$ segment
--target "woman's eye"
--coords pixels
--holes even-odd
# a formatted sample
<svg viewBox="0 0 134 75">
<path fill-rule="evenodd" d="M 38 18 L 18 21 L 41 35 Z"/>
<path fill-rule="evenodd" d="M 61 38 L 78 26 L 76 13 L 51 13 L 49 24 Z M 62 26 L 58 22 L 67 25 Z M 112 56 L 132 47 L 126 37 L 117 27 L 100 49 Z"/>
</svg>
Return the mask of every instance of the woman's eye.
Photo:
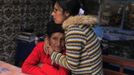
<svg viewBox="0 0 134 75">
<path fill-rule="evenodd" d="M 53 38 L 53 40 L 57 40 L 57 38 Z"/>
<path fill-rule="evenodd" d="M 58 11 L 56 10 L 58 9 L 54 9 L 54 12 Z"/>
</svg>

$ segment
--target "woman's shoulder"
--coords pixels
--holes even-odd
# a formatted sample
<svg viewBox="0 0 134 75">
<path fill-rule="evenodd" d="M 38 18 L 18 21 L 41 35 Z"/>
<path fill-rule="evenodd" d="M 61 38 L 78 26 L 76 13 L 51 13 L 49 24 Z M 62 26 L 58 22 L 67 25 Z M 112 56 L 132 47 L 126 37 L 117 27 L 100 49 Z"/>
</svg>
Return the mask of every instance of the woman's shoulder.
<svg viewBox="0 0 134 75">
<path fill-rule="evenodd" d="M 82 15 L 84 16 L 72 16 L 68 18 L 68 19 L 64 21 L 63 26 L 64 30 L 65 29 L 67 28 L 68 30 L 68 26 L 69 27 L 72 26 L 70 27 L 75 26 L 86 25 L 91 26 L 95 25 L 97 23 L 97 19 L 96 16 L 86 15 L 88 16 L 86 16 Z"/>
<path fill-rule="evenodd" d="M 43 42 L 39 42 L 35 45 L 38 46 L 44 46 L 44 41 Z"/>
<path fill-rule="evenodd" d="M 36 45 L 36 49 L 38 49 L 38 52 L 39 50 L 42 54 L 44 51 L 44 47 L 45 45 L 44 41 L 42 42 L 38 42 Z"/>
</svg>

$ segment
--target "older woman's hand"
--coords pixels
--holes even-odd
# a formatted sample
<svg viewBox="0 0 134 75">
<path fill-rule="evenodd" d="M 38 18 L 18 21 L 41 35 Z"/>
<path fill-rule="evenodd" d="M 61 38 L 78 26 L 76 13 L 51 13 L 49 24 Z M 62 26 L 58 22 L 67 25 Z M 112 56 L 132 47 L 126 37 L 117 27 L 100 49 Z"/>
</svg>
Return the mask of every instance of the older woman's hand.
<svg viewBox="0 0 134 75">
<path fill-rule="evenodd" d="M 46 38 L 44 42 L 45 42 L 44 47 L 44 52 L 47 54 L 51 55 L 53 51 L 52 47 L 51 47 L 47 38 Z"/>
</svg>

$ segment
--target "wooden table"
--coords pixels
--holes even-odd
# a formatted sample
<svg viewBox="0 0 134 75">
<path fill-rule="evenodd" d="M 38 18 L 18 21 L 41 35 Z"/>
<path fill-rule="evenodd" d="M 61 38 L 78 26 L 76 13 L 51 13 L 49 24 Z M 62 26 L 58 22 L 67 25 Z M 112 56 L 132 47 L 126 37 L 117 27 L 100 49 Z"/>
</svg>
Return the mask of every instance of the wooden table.
<svg viewBox="0 0 134 75">
<path fill-rule="evenodd" d="M 107 69 L 109 68 L 104 68 L 104 74 L 109 75 L 134 75 L 134 74 L 129 74 L 124 72 L 124 69 L 126 69 L 130 68 L 132 71 L 134 68 L 134 60 L 132 59 L 123 58 L 118 56 L 110 55 L 103 55 L 103 62 L 110 64 L 117 65 L 118 65 L 119 71 L 110 69 L 111 68 Z M 104 65 L 105 65 L 105 64 L 104 63 Z"/>
<path fill-rule="evenodd" d="M 27 75 L 29 74 L 25 74 L 21 72 L 21 68 L 15 66 L 2 61 L 0 61 L 0 75 Z"/>
</svg>

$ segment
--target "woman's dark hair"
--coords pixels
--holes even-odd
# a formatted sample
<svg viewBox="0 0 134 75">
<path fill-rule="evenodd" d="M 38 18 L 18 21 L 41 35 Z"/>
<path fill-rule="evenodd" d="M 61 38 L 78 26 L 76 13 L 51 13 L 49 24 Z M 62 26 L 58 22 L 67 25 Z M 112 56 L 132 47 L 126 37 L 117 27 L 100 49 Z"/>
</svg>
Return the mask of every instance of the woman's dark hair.
<svg viewBox="0 0 134 75">
<path fill-rule="evenodd" d="M 85 11 L 84 14 L 86 15 L 90 14 L 94 15 L 98 15 L 99 7 L 99 0 L 80 0 L 81 6 L 84 11 Z"/>
<path fill-rule="evenodd" d="M 63 10 L 64 13 L 65 11 L 70 13 L 71 17 L 72 16 L 78 15 L 79 11 L 80 7 L 81 8 L 86 12 L 83 14 L 87 15 L 90 14 L 94 15 L 98 15 L 99 5 L 99 1 L 97 0 L 56 0 L 56 3 L 60 4 L 59 5 Z"/>
<path fill-rule="evenodd" d="M 53 22 L 55 21 L 51 21 L 49 22 L 48 22 L 47 26 L 47 30 L 46 35 L 49 37 L 51 37 L 53 33 L 59 32 L 64 33 L 64 31 L 62 27 L 60 26 L 63 26 L 55 23 Z"/>
<path fill-rule="evenodd" d="M 56 3 L 59 4 L 59 5 L 63 10 L 64 13 L 65 11 L 69 13 L 70 13 L 71 17 L 72 16 L 78 15 L 80 7 L 80 3 L 79 0 L 56 0 Z"/>
</svg>

